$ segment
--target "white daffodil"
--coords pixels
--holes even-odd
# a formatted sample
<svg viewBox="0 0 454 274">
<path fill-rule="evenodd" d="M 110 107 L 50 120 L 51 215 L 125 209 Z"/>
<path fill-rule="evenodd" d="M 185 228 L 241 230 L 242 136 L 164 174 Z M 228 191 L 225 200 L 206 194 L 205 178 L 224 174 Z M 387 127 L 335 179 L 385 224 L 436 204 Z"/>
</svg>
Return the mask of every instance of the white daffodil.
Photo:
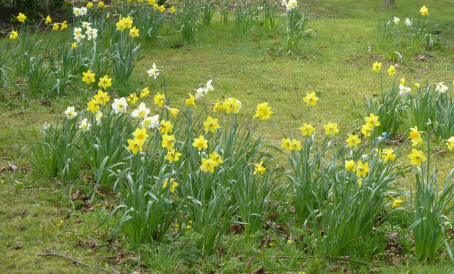
<svg viewBox="0 0 454 274">
<path fill-rule="evenodd" d="M 400 18 L 396 17 L 394 17 L 393 20 L 394 24 L 398 25 L 400 22 Z"/>
<path fill-rule="evenodd" d="M 140 103 L 139 107 L 134 110 L 131 114 L 132 117 L 137 118 L 143 118 L 147 117 L 150 111 L 146 106 L 145 103 Z"/>
<path fill-rule="evenodd" d="M 73 13 L 75 16 L 76 17 L 81 16 L 81 10 L 79 8 L 75 7 L 73 9 Z"/>
<path fill-rule="evenodd" d="M 147 117 L 143 120 L 141 124 L 143 128 L 153 129 L 158 128 L 160 124 L 159 121 L 159 115 L 153 115 L 155 116 Z"/>
<path fill-rule="evenodd" d="M 408 18 L 406 18 L 404 22 L 405 25 L 407 26 L 411 26 L 412 25 L 412 21 Z"/>
<path fill-rule="evenodd" d="M 298 5 L 298 4 L 297 0 L 290 0 L 286 3 L 286 7 L 287 11 L 289 11 L 297 7 Z"/>
<path fill-rule="evenodd" d="M 154 77 L 155 80 L 159 74 L 160 71 L 157 68 L 155 63 L 153 63 L 152 68 L 147 71 L 148 76 L 150 77 Z"/>
<path fill-rule="evenodd" d="M 85 35 L 79 34 L 75 35 L 74 36 L 74 41 L 75 39 L 77 43 L 78 43 L 85 38 Z"/>
<path fill-rule="evenodd" d="M 121 113 L 125 113 L 127 109 L 128 104 L 125 98 L 123 97 L 119 99 L 114 99 L 114 101 L 112 105 L 112 107 L 114 110 L 115 114 Z"/>
<path fill-rule="evenodd" d="M 102 116 L 102 112 L 98 111 L 98 113 L 97 111 L 95 115 L 96 119 L 97 125 L 100 125 L 101 123 Z"/>
<path fill-rule="evenodd" d="M 81 15 L 83 16 L 87 14 L 87 8 L 85 7 L 81 7 L 80 10 Z"/>
<path fill-rule="evenodd" d="M 399 92 L 401 96 L 402 96 L 406 95 L 411 92 L 411 88 L 409 87 L 403 86 L 405 85 L 400 84 L 399 87 Z"/>
<path fill-rule="evenodd" d="M 98 34 L 98 30 L 94 28 L 88 27 L 86 32 L 87 40 L 93 40 L 91 39 L 95 40 L 96 39 Z"/>
<path fill-rule="evenodd" d="M 82 120 L 79 126 L 79 129 L 82 129 L 83 131 L 87 131 L 90 129 L 91 125 L 90 122 L 89 124 L 87 118 L 86 118 Z"/>
<path fill-rule="evenodd" d="M 206 93 L 205 88 L 198 88 L 195 93 L 195 99 L 197 100 L 204 96 Z"/>
<path fill-rule="evenodd" d="M 445 85 L 443 84 L 445 83 L 441 82 L 437 84 L 436 87 L 436 91 L 438 91 L 440 93 L 445 93 L 448 89 L 449 88 Z"/>
<path fill-rule="evenodd" d="M 89 22 L 82 22 L 82 28 L 83 28 L 87 29 L 91 27 L 91 23 Z"/>
<path fill-rule="evenodd" d="M 65 116 L 69 119 L 71 119 L 75 117 L 79 113 L 75 112 L 75 107 L 73 106 L 69 106 L 64 113 Z"/>
<path fill-rule="evenodd" d="M 214 88 L 212 84 L 212 80 L 210 80 L 206 83 L 205 90 L 205 94 L 207 94 L 209 92 L 214 91 Z"/>
<path fill-rule="evenodd" d="M 78 27 L 75 27 L 73 31 L 74 35 L 81 35 L 82 33 L 82 28 Z"/>
</svg>

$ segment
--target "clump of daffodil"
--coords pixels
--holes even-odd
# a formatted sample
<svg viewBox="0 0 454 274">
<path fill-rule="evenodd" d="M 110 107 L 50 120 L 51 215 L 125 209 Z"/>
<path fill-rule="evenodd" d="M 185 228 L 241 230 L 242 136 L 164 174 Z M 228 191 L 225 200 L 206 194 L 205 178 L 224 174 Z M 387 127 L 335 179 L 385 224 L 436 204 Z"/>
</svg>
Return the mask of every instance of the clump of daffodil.
<svg viewBox="0 0 454 274">
<path fill-rule="evenodd" d="M 448 150 L 451 151 L 454 149 L 454 136 L 451 136 L 446 142 Z"/>
<path fill-rule="evenodd" d="M 194 142 L 193 142 L 192 146 L 197 148 L 200 151 L 204 149 L 208 148 L 208 140 L 205 139 L 203 135 L 201 135 L 197 138 L 194 138 Z"/>
<path fill-rule="evenodd" d="M 395 66 L 391 65 L 390 65 L 387 71 L 390 76 L 393 76 L 394 75 L 396 71 Z"/>
<path fill-rule="evenodd" d="M 237 114 L 241 108 L 241 102 L 235 98 L 227 98 L 223 103 L 223 107 L 224 111 L 228 114 L 230 113 Z"/>
<path fill-rule="evenodd" d="M 155 104 L 159 106 L 160 107 L 162 107 L 165 103 L 165 99 L 166 99 L 165 95 L 158 92 L 154 97 L 153 99 L 154 103 Z"/>
<path fill-rule="evenodd" d="M 133 105 L 136 104 L 139 99 L 139 98 L 136 93 L 133 93 L 129 95 L 127 99 L 127 101 Z"/>
<path fill-rule="evenodd" d="M 315 129 L 311 124 L 305 123 L 304 123 L 302 127 L 299 128 L 301 132 L 302 136 L 312 136 L 315 130 Z"/>
<path fill-rule="evenodd" d="M 90 83 L 94 83 L 95 81 L 95 73 L 90 70 L 86 71 L 88 72 L 83 72 L 83 74 L 82 81 L 89 85 Z"/>
<path fill-rule="evenodd" d="M 205 132 L 208 132 L 215 133 L 215 132 L 220 126 L 218 122 L 218 119 L 215 119 L 210 116 L 208 116 L 206 120 L 206 121 L 203 122 L 203 125 L 205 129 Z"/>
<path fill-rule="evenodd" d="M 166 134 L 171 132 L 173 128 L 173 126 L 171 122 L 172 121 L 161 120 L 159 130 L 161 134 Z"/>
<path fill-rule="evenodd" d="M 378 73 L 379 72 L 381 71 L 382 63 L 380 62 L 374 62 L 373 65 L 373 70 Z"/>
<path fill-rule="evenodd" d="M 179 161 L 179 159 L 182 154 L 182 153 L 174 151 L 176 150 L 174 149 L 170 149 L 172 150 L 168 151 L 167 155 L 165 157 L 166 160 L 171 163 Z"/>
<path fill-rule="evenodd" d="M 425 156 L 422 151 L 416 149 L 412 149 L 412 153 L 408 155 L 409 159 L 411 160 L 411 164 L 419 166 L 421 166 L 421 164 L 427 160 Z"/>
<path fill-rule="evenodd" d="M 257 105 L 257 109 L 253 119 L 258 118 L 262 120 L 265 120 L 270 118 L 273 113 L 271 110 L 271 108 L 266 101 L 265 103 L 259 104 Z"/>
<path fill-rule="evenodd" d="M 161 146 L 169 151 L 173 148 L 175 143 L 175 139 L 174 135 L 163 134 L 162 136 L 161 134 L 162 141 Z"/>
<path fill-rule="evenodd" d="M 417 126 L 413 127 L 415 128 L 410 128 L 410 132 L 409 134 L 412 142 L 412 146 L 416 146 L 424 144 L 419 131 L 418 130 Z"/>
<path fill-rule="evenodd" d="M 122 31 L 132 28 L 133 22 L 133 21 L 129 16 L 125 18 L 121 17 L 120 16 L 118 23 L 117 21 L 116 26 L 117 30 Z"/>
<path fill-rule="evenodd" d="M 338 132 L 339 134 L 338 124 L 336 123 L 328 122 L 328 124 L 324 125 L 325 133 L 325 134 L 334 137 Z"/>
<path fill-rule="evenodd" d="M 254 175 L 258 173 L 262 174 L 263 175 L 265 173 L 266 169 L 263 165 L 263 161 L 258 162 L 260 163 L 254 164 L 255 168 L 253 173 Z"/>
<path fill-rule="evenodd" d="M 358 146 L 361 142 L 361 140 L 358 135 L 353 134 L 349 134 L 347 139 L 346 142 L 348 146 L 348 147 L 352 147 L 357 148 Z"/>
<path fill-rule="evenodd" d="M 302 148 L 301 143 L 299 140 L 295 139 L 290 140 L 290 138 L 285 138 L 281 139 L 281 146 L 284 150 L 288 151 L 299 150 Z"/>
<path fill-rule="evenodd" d="M 319 99 L 316 95 L 316 93 L 314 92 L 309 92 L 311 93 L 307 93 L 303 100 L 306 104 L 308 106 L 316 106 L 316 104 Z"/>
</svg>

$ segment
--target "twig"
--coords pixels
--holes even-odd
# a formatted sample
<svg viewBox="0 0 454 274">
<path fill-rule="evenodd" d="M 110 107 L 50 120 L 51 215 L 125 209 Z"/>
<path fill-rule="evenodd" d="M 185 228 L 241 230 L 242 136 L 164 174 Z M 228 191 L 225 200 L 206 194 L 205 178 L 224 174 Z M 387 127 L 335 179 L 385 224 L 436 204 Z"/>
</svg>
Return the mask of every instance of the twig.
<svg viewBox="0 0 454 274">
<path fill-rule="evenodd" d="M 270 225 L 266 223 L 265 224 L 266 226 L 277 232 L 288 236 L 289 234 L 285 232 L 275 228 Z"/>
<path fill-rule="evenodd" d="M 73 210 L 74 214 L 75 212 L 75 207 L 74 203 L 72 199 L 72 190 L 74 183 L 75 182 L 73 182 L 70 187 L 69 192 L 69 198 L 71 202 Z"/>
<path fill-rule="evenodd" d="M 107 272 L 108 273 L 113 273 L 108 270 L 108 269 L 100 267 L 94 266 L 89 265 L 77 260 L 67 256 L 55 253 L 40 253 L 42 254 L 38 254 L 38 256 L 49 257 L 47 256 L 52 256 L 64 258 L 69 260 L 75 263 L 86 267 L 95 269 Z"/>
</svg>

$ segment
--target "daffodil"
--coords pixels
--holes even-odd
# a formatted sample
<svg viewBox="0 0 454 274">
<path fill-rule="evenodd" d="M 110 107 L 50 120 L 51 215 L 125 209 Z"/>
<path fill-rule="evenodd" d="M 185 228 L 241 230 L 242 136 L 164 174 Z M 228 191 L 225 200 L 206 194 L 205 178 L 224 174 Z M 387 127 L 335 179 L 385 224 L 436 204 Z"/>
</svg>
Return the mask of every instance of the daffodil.
<svg viewBox="0 0 454 274">
<path fill-rule="evenodd" d="M 203 122 L 203 125 L 205 129 L 205 132 L 211 131 L 209 132 L 215 133 L 216 129 L 217 129 L 221 126 L 218 123 L 218 119 L 215 119 L 210 116 L 208 116 L 206 120 L 206 121 Z"/>
<path fill-rule="evenodd" d="M 175 138 L 174 135 L 163 134 L 161 137 L 162 137 L 162 141 L 161 145 L 162 147 L 168 149 L 166 150 L 171 150 L 174 146 L 175 142 Z"/>
<path fill-rule="evenodd" d="M 411 26 L 412 25 L 412 21 L 408 18 L 406 18 L 404 22 L 405 25 L 407 26 Z"/>
<path fill-rule="evenodd" d="M 89 27 L 90 28 L 87 28 L 86 32 L 87 40 L 95 40 L 97 38 L 98 34 L 98 29 L 93 28 Z"/>
<path fill-rule="evenodd" d="M 192 146 L 197 148 L 200 151 L 204 149 L 208 148 L 208 140 L 205 139 L 203 135 L 201 135 L 197 138 L 194 138 L 194 142 L 193 142 Z"/>
<path fill-rule="evenodd" d="M 19 12 L 18 16 L 16 17 L 19 22 L 23 23 L 26 19 L 27 18 L 24 14 Z"/>
<path fill-rule="evenodd" d="M 370 113 L 369 117 L 365 117 L 364 119 L 367 125 L 372 128 L 380 126 L 379 117 L 375 115 L 372 113 Z"/>
<path fill-rule="evenodd" d="M 214 168 L 217 166 L 215 161 L 211 160 L 213 159 L 202 158 L 201 160 L 202 162 L 200 168 L 202 170 L 205 172 L 209 172 L 212 173 L 214 172 Z"/>
<path fill-rule="evenodd" d="M 331 136 L 335 136 L 338 132 L 339 134 L 338 124 L 336 123 L 328 122 L 328 124 L 324 126 L 325 132 L 325 134 Z"/>
<path fill-rule="evenodd" d="M 404 96 L 411 92 L 411 88 L 409 87 L 403 86 L 405 85 L 400 84 L 399 87 L 399 94 L 402 96 Z"/>
<path fill-rule="evenodd" d="M 112 105 L 113 111 L 114 109 L 115 114 L 121 113 L 125 113 L 127 109 L 128 104 L 125 98 L 123 97 L 119 99 L 114 99 L 114 101 Z"/>
<path fill-rule="evenodd" d="M 363 163 L 362 161 L 358 161 L 355 168 L 356 170 L 356 175 L 359 177 L 366 177 L 370 169 L 367 162 Z"/>
<path fill-rule="evenodd" d="M 98 86 L 104 89 L 106 89 L 112 85 L 111 82 L 112 82 L 112 78 L 109 78 L 108 75 L 104 75 L 104 77 L 100 78 L 98 84 Z"/>
<path fill-rule="evenodd" d="M 171 108 L 169 107 L 167 108 L 171 116 L 173 116 L 175 118 L 178 116 L 179 110 L 178 108 Z"/>
<path fill-rule="evenodd" d="M 144 143 L 149 136 L 146 130 L 146 128 L 136 128 L 136 129 L 132 134 L 135 138 L 136 139 L 142 142 L 142 144 Z"/>
<path fill-rule="evenodd" d="M 66 20 L 64 21 L 59 25 L 61 26 L 61 30 L 64 30 L 68 28 L 68 25 Z"/>
<path fill-rule="evenodd" d="M 94 97 L 94 99 L 100 104 L 105 105 L 110 101 L 110 97 L 109 97 L 107 92 L 103 92 L 102 90 L 98 90 L 97 96 L 96 94 Z"/>
<path fill-rule="evenodd" d="M 173 124 L 172 126 L 171 121 L 162 120 L 160 123 L 160 133 L 163 134 L 170 133 L 172 131 L 173 127 Z"/>
<path fill-rule="evenodd" d="M 314 134 L 315 128 L 310 124 L 304 123 L 302 127 L 299 128 L 301 132 L 302 136 L 312 136 L 313 132 Z"/>
<path fill-rule="evenodd" d="M 281 140 L 281 144 L 282 142 L 281 146 L 284 150 L 289 151 L 293 150 L 292 140 L 291 142 L 290 138 L 284 138 L 282 139 Z"/>
<path fill-rule="evenodd" d="M 137 154 L 140 150 L 141 153 L 143 144 L 140 140 L 136 139 L 129 139 L 127 140 L 128 144 L 128 148 L 133 154 Z"/>
<path fill-rule="evenodd" d="M 9 35 L 9 39 L 13 40 L 18 38 L 18 32 L 16 31 L 11 31 Z"/>
<path fill-rule="evenodd" d="M 258 162 L 260 163 L 254 164 L 255 168 L 253 173 L 254 175 L 258 173 L 262 174 L 263 175 L 265 173 L 266 169 L 263 165 L 263 161 Z"/>
<path fill-rule="evenodd" d="M 145 87 L 140 93 L 140 97 L 141 99 L 146 98 L 149 96 L 150 92 L 148 87 Z"/>
<path fill-rule="evenodd" d="M 169 151 L 165 158 L 167 161 L 171 163 L 179 161 L 180 157 L 183 154 L 179 152 L 177 152 L 173 149 Z"/>
<path fill-rule="evenodd" d="M 165 103 L 165 99 L 166 99 L 165 95 L 158 92 L 154 97 L 153 99 L 154 103 L 155 104 L 159 106 L 160 107 L 162 107 Z"/>
<path fill-rule="evenodd" d="M 60 26 L 59 23 L 54 23 L 53 25 L 53 29 L 52 27 L 53 31 L 55 31 L 59 30 Z"/>
<path fill-rule="evenodd" d="M 357 148 L 358 146 L 361 142 L 361 141 L 358 135 L 353 134 L 349 134 L 347 140 L 346 140 L 348 147 L 353 147 Z"/>
<path fill-rule="evenodd" d="M 292 143 L 293 150 L 298 150 L 302 149 L 302 146 L 300 141 L 295 139 L 294 140 L 293 138 Z"/>
<path fill-rule="evenodd" d="M 436 87 L 436 91 L 440 93 L 446 93 L 446 92 L 448 89 L 449 88 L 445 85 L 443 84 L 445 83 L 441 82 L 437 84 Z"/>
<path fill-rule="evenodd" d="M 195 102 L 195 98 L 192 94 L 188 93 L 189 98 L 186 99 L 185 102 L 187 106 L 192 106 L 190 105 L 194 106 L 196 105 Z"/>
<path fill-rule="evenodd" d="M 99 125 L 100 125 L 102 121 L 103 120 L 101 120 L 103 116 L 101 111 L 99 111 L 95 114 L 95 118 L 98 126 Z"/>
<path fill-rule="evenodd" d="M 139 100 L 139 98 L 136 93 L 133 93 L 129 95 L 127 99 L 127 101 L 133 105 Z"/>
<path fill-rule="evenodd" d="M 94 83 L 95 81 L 95 73 L 91 72 L 91 70 L 86 71 L 88 72 L 83 72 L 83 74 L 82 81 L 86 83 L 87 84 Z"/>
<path fill-rule="evenodd" d="M 412 153 L 408 155 L 409 159 L 411 160 L 411 164 L 419 166 L 421 166 L 422 162 L 424 162 L 426 161 L 426 157 L 424 155 L 422 151 L 416 149 L 412 149 Z"/>
<path fill-rule="evenodd" d="M 139 29 L 135 28 L 137 27 L 132 27 L 134 28 L 131 28 L 129 32 L 129 36 L 133 38 L 139 37 Z"/>
<path fill-rule="evenodd" d="M 209 154 L 209 159 L 210 159 L 216 163 L 216 166 L 222 164 L 223 164 L 223 160 L 221 156 L 222 155 L 220 155 L 215 151 L 213 151 L 213 152 Z"/>
<path fill-rule="evenodd" d="M 64 115 L 69 119 L 71 119 L 77 116 L 77 114 L 79 113 L 75 112 L 75 108 L 74 106 L 70 106 L 65 110 Z"/>
<path fill-rule="evenodd" d="M 170 189 L 170 191 L 171 193 L 175 193 L 176 189 L 179 185 L 178 183 L 174 181 L 175 182 L 172 182 Z"/>
<path fill-rule="evenodd" d="M 393 20 L 394 24 L 398 25 L 400 22 L 400 18 L 396 17 L 394 17 Z"/>
<path fill-rule="evenodd" d="M 382 63 L 383 62 L 374 62 L 373 65 L 373 69 L 375 72 L 379 72 L 381 71 Z"/>
<path fill-rule="evenodd" d="M 93 2 L 89 1 L 88 3 L 87 1 L 86 7 L 88 8 L 92 8 L 93 6 Z"/>
<path fill-rule="evenodd" d="M 364 124 L 361 129 L 361 133 L 365 136 L 363 137 L 369 137 L 371 134 L 373 128 L 371 127 L 369 126 L 371 125 L 365 124 Z"/>
<path fill-rule="evenodd" d="M 237 114 L 241 108 L 241 102 L 235 98 L 227 98 L 223 103 L 223 107 L 224 111 L 228 114 L 230 113 Z"/>
<path fill-rule="evenodd" d="M 272 113 L 271 108 L 266 102 L 258 105 L 257 104 L 257 108 L 256 113 L 253 118 L 258 118 L 262 120 L 265 120 L 270 118 L 273 112 Z"/>
<path fill-rule="evenodd" d="M 429 13 L 428 9 L 425 5 L 421 7 L 420 12 L 422 16 L 425 16 L 429 14 Z"/>
<path fill-rule="evenodd" d="M 393 76 L 394 75 L 396 71 L 395 66 L 391 65 L 390 65 L 387 71 L 390 76 Z"/>
<path fill-rule="evenodd" d="M 98 4 L 99 9 L 100 8 L 104 7 L 104 5 L 105 5 L 103 1 L 99 1 Z"/>
<path fill-rule="evenodd" d="M 352 160 L 348 160 L 346 161 L 345 162 L 345 169 L 348 171 L 353 171 L 355 169 L 356 165 L 354 161 Z"/>
<path fill-rule="evenodd" d="M 451 151 L 454 149 L 454 136 L 451 136 L 446 142 L 448 150 Z"/>
<path fill-rule="evenodd" d="M 84 119 L 80 122 L 79 129 L 84 130 L 82 131 L 86 131 L 90 130 L 91 126 L 91 124 L 89 123 L 87 118 Z"/>
<path fill-rule="evenodd" d="M 176 12 L 176 10 L 174 6 L 171 6 L 170 9 L 170 13 L 172 13 Z"/>
<path fill-rule="evenodd" d="M 141 124 L 143 128 L 144 127 L 150 129 L 154 129 L 158 127 L 159 127 L 159 115 L 155 115 L 153 116 L 144 118 Z"/>
<path fill-rule="evenodd" d="M 303 99 L 307 106 L 315 106 L 319 98 L 317 97 L 315 92 L 309 92 L 311 93 L 307 93 L 305 97 Z"/>
<path fill-rule="evenodd" d="M 420 87 L 420 83 L 415 83 L 414 85 L 414 89 L 418 90 L 419 88 L 420 90 L 421 85 Z"/>
<path fill-rule="evenodd" d="M 218 101 L 214 104 L 213 108 L 212 112 L 213 110 L 213 114 L 214 113 L 218 111 L 222 111 L 223 109 L 223 103 Z"/>
<path fill-rule="evenodd" d="M 98 112 L 100 108 L 99 106 L 99 102 L 94 98 L 90 100 L 87 104 L 87 110 L 93 113 L 93 114 L 97 112 L 97 110 Z"/>
<path fill-rule="evenodd" d="M 403 202 L 401 199 L 395 199 L 394 201 L 393 199 L 392 207 L 393 209 L 396 208 L 400 207 Z"/>
<path fill-rule="evenodd" d="M 165 10 L 165 6 L 164 5 L 160 5 L 159 8 L 159 10 L 162 14 Z"/>
<path fill-rule="evenodd" d="M 45 23 L 46 25 L 52 23 L 52 20 L 50 16 L 48 15 L 45 20 Z"/>
<path fill-rule="evenodd" d="M 134 118 L 140 118 L 142 119 L 147 117 L 150 112 L 150 109 L 147 108 L 145 104 L 146 103 L 140 103 L 139 107 L 132 112 L 131 115 Z"/>
<path fill-rule="evenodd" d="M 156 79 L 160 72 L 161 71 L 157 69 L 159 68 L 157 68 L 155 63 L 153 63 L 152 68 L 147 71 L 147 73 L 149 77 L 154 77 L 152 78 Z"/>
</svg>

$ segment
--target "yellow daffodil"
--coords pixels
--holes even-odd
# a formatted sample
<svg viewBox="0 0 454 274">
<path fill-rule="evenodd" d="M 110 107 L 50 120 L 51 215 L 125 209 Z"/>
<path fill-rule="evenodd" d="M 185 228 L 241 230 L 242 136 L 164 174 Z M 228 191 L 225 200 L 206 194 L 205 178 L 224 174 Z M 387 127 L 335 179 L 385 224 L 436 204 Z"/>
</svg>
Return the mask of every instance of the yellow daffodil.
<svg viewBox="0 0 454 274">
<path fill-rule="evenodd" d="M 9 35 L 9 39 L 13 40 L 18 38 L 18 32 L 16 31 L 11 31 Z"/>
<path fill-rule="evenodd" d="M 217 165 L 217 163 L 211 159 L 203 158 L 201 160 L 202 162 L 200 168 L 202 171 L 207 172 L 213 173 L 214 171 L 214 169 Z"/>
<path fill-rule="evenodd" d="M 196 105 L 195 102 L 195 98 L 192 94 L 188 93 L 189 98 L 186 99 L 185 102 L 187 106 L 192 106 L 190 105 L 194 106 Z"/>
<path fill-rule="evenodd" d="M 171 116 L 173 116 L 175 119 L 178 115 L 179 111 L 179 109 L 175 108 L 171 108 L 169 107 L 167 108 Z"/>
<path fill-rule="evenodd" d="M 215 133 L 216 129 L 220 128 L 220 125 L 218 123 L 218 119 L 214 119 L 210 116 L 208 116 L 206 120 L 206 121 L 203 122 L 203 125 L 205 129 L 205 132 L 211 131 L 209 132 Z"/>
<path fill-rule="evenodd" d="M 100 107 L 99 106 L 99 102 L 94 98 L 90 100 L 87 104 L 87 110 L 93 113 L 94 114 L 99 111 Z"/>
<path fill-rule="evenodd" d="M 312 136 L 313 132 L 314 134 L 315 128 L 310 124 L 304 123 L 302 127 L 299 128 L 301 132 L 302 136 Z"/>
<path fill-rule="evenodd" d="M 401 199 L 395 199 L 394 201 L 393 199 L 392 207 L 393 209 L 396 208 L 400 207 L 403 202 Z"/>
<path fill-rule="evenodd" d="M 299 140 L 293 139 L 292 142 L 292 146 L 294 150 L 298 150 L 302 149 L 301 142 Z"/>
<path fill-rule="evenodd" d="M 414 86 L 415 91 L 416 90 L 420 89 L 421 85 L 420 87 L 420 83 L 415 83 Z"/>
<path fill-rule="evenodd" d="M 381 159 L 382 159 L 386 162 L 390 161 L 394 161 L 396 157 L 396 155 L 394 153 L 394 149 L 390 148 L 387 148 L 382 150 L 380 155 Z"/>
<path fill-rule="evenodd" d="M 396 71 L 395 66 L 391 65 L 390 65 L 387 71 L 390 76 L 393 76 L 394 75 Z"/>
<path fill-rule="evenodd" d="M 272 113 L 271 108 L 266 102 L 258 105 L 257 104 L 257 108 L 256 113 L 253 118 L 253 119 L 258 118 L 262 120 L 265 120 L 270 118 L 273 112 Z"/>
<path fill-rule="evenodd" d="M 373 70 L 376 72 L 380 72 L 382 65 L 382 63 L 380 62 L 374 62 L 373 65 Z"/>
<path fill-rule="evenodd" d="M 72 50 L 73 49 L 76 49 L 78 46 L 76 42 L 73 42 L 71 45 Z"/>
<path fill-rule="evenodd" d="M 112 78 L 109 78 L 108 75 L 104 75 L 104 77 L 100 78 L 98 84 L 98 86 L 104 89 L 106 89 L 112 85 Z"/>
<path fill-rule="evenodd" d="M 454 136 L 451 136 L 446 142 L 448 150 L 451 151 L 454 149 Z"/>
<path fill-rule="evenodd" d="M 160 5 L 159 7 L 159 11 L 162 13 L 166 10 L 164 5 Z"/>
<path fill-rule="evenodd" d="M 222 164 L 223 164 L 223 160 L 221 156 L 222 155 L 220 155 L 215 151 L 213 151 L 213 152 L 209 154 L 209 159 L 210 159 L 216 163 L 216 166 Z"/>
<path fill-rule="evenodd" d="M 227 98 L 223 103 L 223 107 L 224 111 L 228 114 L 230 113 L 237 114 L 241 108 L 241 102 L 235 98 Z"/>
<path fill-rule="evenodd" d="M 358 161 L 356 165 L 356 175 L 359 177 L 366 177 L 370 169 L 367 162 L 363 163 L 362 161 Z"/>
<path fill-rule="evenodd" d="M 106 105 L 106 103 L 110 101 L 110 97 L 109 97 L 107 92 L 103 92 L 102 90 L 98 90 L 97 96 L 96 94 L 94 97 L 94 98 L 99 104 Z"/>
<path fill-rule="evenodd" d="M 412 153 L 408 155 L 409 159 L 411 160 L 411 164 L 419 166 L 421 166 L 422 162 L 424 162 L 426 161 L 426 157 L 424 155 L 422 151 L 416 149 L 412 149 Z"/>
<path fill-rule="evenodd" d="M 99 9 L 100 8 L 104 7 L 104 5 L 105 5 L 103 1 L 99 1 L 98 4 Z"/>
<path fill-rule="evenodd" d="M 137 154 L 140 150 L 141 153 L 142 149 L 142 147 L 143 143 L 140 140 L 136 139 L 129 139 L 127 140 L 128 144 L 128 148 L 133 154 Z"/>
<path fill-rule="evenodd" d="M 356 165 L 354 161 L 352 160 L 348 160 L 346 161 L 345 162 L 345 169 L 348 171 L 353 171 L 355 169 Z"/>
<path fill-rule="evenodd" d="M 26 19 L 27 18 L 24 14 L 19 12 L 18 16 L 16 17 L 19 22 L 23 23 Z"/>
<path fill-rule="evenodd" d="M 361 142 L 361 141 L 358 135 L 353 134 L 349 134 L 347 140 L 346 140 L 348 147 L 353 147 L 357 148 L 358 146 Z"/>
<path fill-rule="evenodd" d="M 61 29 L 62 31 L 68 28 L 68 25 L 66 20 L 62 22 L 61 25 Z"/>
<path fill-rule="evenodd" d="M 328 124 L 324 126 L 325 132 L 325 134 L 330 136 L 334 136 L 338 133 L 339 133 L 338 125 L 339 124 L 335 123 L 328 122 Z"/>
<path fill-rule="evenodd" d="M 404 85 L 403 86 L 406 84 L 406 80 L 405 77 L 402 77 L 400 80 L 400 85 Z"/>
<path fill-rule="evenodd" d="M 173 128 L 173 126 L 171 122 L 171 121 L 162 120 L 160 123 L 160 127 L 159 129 L 161 134 L 166 134 L 171 132 Z"/>
<path fill-rule="evenodd" d="M 420 12 L 422 16 L 425 16 L 429 14 L 429 13 L 428 9 L 425 5 L 421 7 Z"/>
<path fill-rule="evenodd" d="M 265 173 L 266 169 L 267 168 L 263 167 L 263 161 L 260 162 L 256 164 L 254 164 L 255 168 L 254 172 L 253 173 L 254 175 L 258 173 L 262 174 L 263 175 Z"/>
<path fill-rule="evenodd" d="M 148 87 L 146 87 L 143 89 L 142 90 L 140 94 L 140 97 L 141 99 L 146 98 L 149 96 L 150 92 Z"/>
<path fill-rule="evenodd" d="M 83 74 L 82 81 L 86 83 L 87 84 L 94 83 L 95 81 L 95 73 L 91 72 L 91 70 L 86 71 L 88 72 L 83 72 Z"/>
<path fill-rule="evenodd" d="M 170 9 L 170 13 L 172 13 L 176 12 L 176 10 L 174 6 L 171 6 Z"/>
<path fill-rule="evenodd" d="M 149 136 L 146 130 L 146 128 L 136 128 L 136 129 L 132 134 L 135 138 L 136 139 L 142 142 L 142 144 L 144 143 Z"/>
<path fill-rule="evenodd" d="M 50 16 L 48 15 L 45 20 L 45 23 L 46 25 L 52 23 L 52 20 Z"/>
<path fill-rule="evenodd" d="M 53 26 L 52 30 L 53 28 L 53 31 L 58 31 L 60 27 L 59 23 L 54 23 Z"/>
<path fill-rule="evenodd" d="M 203 135 L 201 135 L 197 138 L 194 138 L 194 142 L 193 142 L 192 146 L 197 148 L 200 152 L 203 148 L 204 149 L 208 148 L 208 140 L 205 139 Z"/>
<path fill-rule="evenodd" d="M 175 182 L 172 182 L 170 189 L 170 191 L 171 193 L 175 193 L 176 189 L 179 185 L 178 183 L 174 181 Z"/>
<path fill-rule="evenodd" d="M 135 28 L 137 27 L 132 27 L 134 28 L 131 28 L 129 32 L 129 36 L 133 38 L 139 37 L 139 29 Z"/>
<path fill-rule="evenodd" d="M 284 150 L 289 151 L 293 150 L 292 140 L 291 142 L 290 138 L 285 138 L 281 139 L 282 144 L 281 145 L 281 146 Z"/>
<path fill-rule="evenodd" d="M 315 106 L 319 98 L 317 97 L 315 92 L 309 92 L 311 93 L 307 93 L 305 97 L 303 99 L 307 106 Z"/>
<path fill-rule="evenodd" d="M 173 149 L 169 151 L 165 158 L 167 161 L 171 163 L 179 161 L 179 159 L 182 154 L 182 153 L 177 152 Z"/>
<path fill-rule="evenodd" d="M 368 125 L 369 124 L 364 124 L 361 129 L 361 133 L 366 137 L 369 137 L 371 134 L 373 128 Z"/>
<path fill-rule="evenodd" d="M 162 107 L 165 103 L 165 99 L 166 99 L 165 95 L 158 92 L 154 97 L 153 99 L 154 103 L 155 104 L 159 106 L 160 107 Z"/>
<path fill-rule="evenodd" d="M 379 117 L 375 115 L 372 113 L 370 113 L 369 117 L 365 117 L 364 119 L 367 125 L 372 128 L 380 126 Z"/>
<path fill-rule="evenodd" d="M 89 3 L 88 1 L 86 7 L 88 8 L 92 8 L 93 6 L 93 2 L 90 1 Z"/>
<path fill-rule="evenodd" d="M 127 101 L 133 105 L 139 100 L 139 98 L 136 93 L 133 93 L 129 95 L 127 99 Z"/>
<path fill-rule="evenodd" d="M 174 146 L 175 140 L 175 139 L 174 135 L 163 134 L 161 137 L 162 137 L 162 144 L 161 144 L 163 148 L 165 148 L 170 151 Z"/>
</svg>

